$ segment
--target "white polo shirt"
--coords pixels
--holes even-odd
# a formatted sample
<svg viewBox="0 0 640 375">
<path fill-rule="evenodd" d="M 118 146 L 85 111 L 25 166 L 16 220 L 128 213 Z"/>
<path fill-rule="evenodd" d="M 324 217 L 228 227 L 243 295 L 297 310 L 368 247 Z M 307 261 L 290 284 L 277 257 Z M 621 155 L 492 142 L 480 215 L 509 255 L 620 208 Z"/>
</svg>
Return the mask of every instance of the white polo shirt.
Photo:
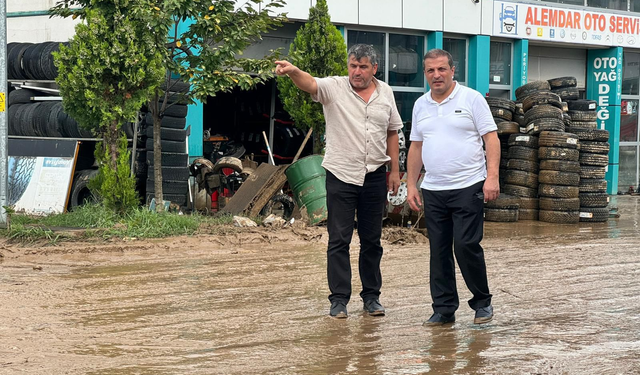
<svg viewBox="0 0 640 375">
<path fill-rule="evenodd" d="M 376 170 L 385 164 L 390 158 L 387 154 L 387 131 L 402 129 L 402 121 L 397 109 L 392 89 L 385 83 L 373 78 L 376 88 L 367 103 L 353 90 L 347 75 L 322 78 L 315 78 L 318 86 L 317 94 L 311 98 L 323 104 L 323 109 L 326 125 L 326 150 L 322 166 L 328 170 L 343 182 L 360 186 L 364 184 L 366 174 Z"/>
<path fill-rule="evenodd" d="M 496 125 L 487 102 L 479 92 L 456 83 L 452 93 L 440 103 L 433 100 L 430 91 L 419 98 L 414 104 L 410 140 L 423 142 L 422 151 L 422 159 L 425 169 L 425 173 L 421 188 L 429 190 L 449 190 L 465 188 L 484 180 L 487 175 L 482 136 L 497 129 Z"/>
</svg>

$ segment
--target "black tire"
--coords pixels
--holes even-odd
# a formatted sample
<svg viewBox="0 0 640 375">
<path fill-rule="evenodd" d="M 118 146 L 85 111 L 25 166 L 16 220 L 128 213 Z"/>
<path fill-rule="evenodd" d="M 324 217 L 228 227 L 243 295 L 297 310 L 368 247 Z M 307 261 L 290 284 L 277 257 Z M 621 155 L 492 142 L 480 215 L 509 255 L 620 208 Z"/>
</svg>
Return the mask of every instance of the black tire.
<svg viewBox="0 0 640 375">
<path fill-rule="evenodd" d="M 596 129 L 598 128 L 598 124 L 597 121 L 580 121 L 574 120 L 572 119 L 571 123 L 571 127 L 574 128 Z"/>
<path fill-rule="evenodd" d="M 579 161 L 581 165 L 599 166 L 604 167 L 608 166 L 608 155 L 603 154 L 581 153 L 580 152 Z"/>
<path fill-rule="evenodd" d="M 523 208 L 519 209 L 518 217 L 518 221 L 522 221 L 529 220 L 533 221 L 538 220 L 539 214 L 539 210 L 537 209 L 521 209 Z"/>
<path fill-rule="evenodd" d="M 580 179 L 604 179 L 606 174 L 605 168 L 598 166 L 581 165 L 580 175 Z"/>
<path fill-rule="evenodd" d="M 91 192 L 91 191 L 88 187 L 88 182 L 98 174 L 98 169 L 87 169 L 75 173 L 71 189 L 71 192 L 69 200 L 69 208 L 72 210 L 82 205 L 86 202 L 97 202 L 98 200 L 97 196 Z"/>
<path fill-rule="evenodd" d="M 289 220 L 293 213 L 295 205 L 292 197 L 288 195 L 284 194 L 278 194 L 273 196 L 261 210 L 259 215 L 267 217 L 271 214 L 275 214 L 285 220 Z"/>
<path fill-rule="evenodd" d="M 544 222 L 562 224 L 577 224 L 579 221 L 579 211 L 558 211 L 540 210 L 538 220 Z"/>
<path fill-rule="evenodd" d="M 183 180 L 171 180 L 163 179 L 162 184 L 163 195 L 166 194 L 178 194 L 176 195 L 188 194 L 189 188 L 188 184 L 187 179 Z M 155 187 L 153 179 L 147 178 L 146 186 L 146 190 L 149 194 L 155 192 Z"/>
<path fill-rule="evenodd" d="M 536 135 L 543 131 L 549 131 L 564 132 L 566 128 L 562 119 L 554 118 L 541 118 L 543 119 L 538 119 L 532 122 L 528 123 L 525 129 L 528 134 Z"/>
<path fill-rule="evenodd" d="M 508 146 L 520 146 L 532 148 L 537 148 L 539 139 L 537 136 L 530 135 L 524 134 L 511 134 L 508 139 Z"/>
<path fill-rule="evenodd" d="M 531 198 L 536 198 L 538 195 L 538 190 L 533 188 L 515 185 L 505 184 L 502 189 L 506 194 L 520 197 Z"/>
<path fill-rule="evenodd" d="M 584 141 L 582 141 L 580 145 L 580 152 L 590 153 L 595 154 L 609 154 L 610 146 L 609 142 Z"/>
<path fill-rule="evenodd" d="M 183 118 L 177 117 L 165 116 L 161 118 L 161 127 L 169 129 L 184 129 L 186 125 L 186 118 L 182 117 Z M 148 127 L 153 127 L 153 118 L 151 113 L 147 113 L 145 117 L 145 121 Z"/>
<path fill-rule="evenodd" d="M 187 167 L 188 159 L 188 153 L 168 153 L 162 152 L 161 159 L 162 166 L 173 166 L 180 167 L 182 166 Z M 147 151 L 147 162 L 149 165 L 153 165 L 154 157 L 154 151 Z"/>
<path fill-rule="evenodd" d="M 184 153 L 187 152 L 186 147 L 186 141 L 175 141 L 160 139 L 162 152 Z M 153 137 L 148 137 L 145 142 L 145 147 L 149 150 L 154 150 Z"/>
<path fill-rule="evenodd" d="M 580 152 L 576 149 L 569 148 L 551 147 L 540 147 L 538 150 L 539 159 L 544 160 L 560 160 L 577 161 L 579 160 Z"/>
<path fill-rule="evenodd" d="M 558 160 L 540 160 L 540 170 L 551 170 L 569 172 L 575 173 L 579 173 L 581 169 L 580 163 L 576 161 Z"/>
<path fill-rule="evenodd" d="M 37 96 L 37 92 L 33 90 L 27 89 L 17 89 L 9 93 L 8 100 L 8 105 L 11 106 L 15 104 L 22 104 L 31 103 L 31 97 Z"/>
<path fill-rule="evenodd" d="M 518 209 L 520 206 L 519 201 L 520 203 L 520 198 L 516 196 L 512 196 L 504 193 L 500 193 L 498 199 L 484 203 L 484 207 L 494 209 Z"/>
<path fill-rule="evenodd" d="M 160 138 L 164 140 L 183 142 L 185 141 L 187 136 L 186 134 L 186 130 L 182 129 L 161 128 Z M 148 138 L 153 138 L 153 126 L 148 126 L 146 132 Z"/>
<path fill-rule="evenodd" d="M 57 68 L 54 63 L 53 53 L 59 51 L 61 43 L 57 42 L 47 42 L 44 47 L 41 53 L 40 58 L 40 70 L 43 75 L 43 79 L 50 80 L 56 79 L 58 72 Z"/>
<path fill-rule="evenodd" d="M 498 131 L 497 130 L 498 135 L 508 135 L 519 134 L 520 132 L 520 126 L 519 124 L 515 122 L 503 121 L 504 122 L 497 123 Z"/>
<path fill-rule="evenodd" d="M 597 107 L 597 102 L 594 100 L 586 100 L 582 99 L 584 100 L 571 100 L 567 101 L 567 104 L 568 110 L 575 111 L 596 111 Z"/>
<path fill-rule="evenodd" d="M 171 166 L 162 166 L 162 176 L 163 180 L 183 181 L 187 181 L 190 176 L 189 168 L 186 166 L 177 166 L 179 167 Z M 155 172 L 153 167 L 148 168 L 147 177 L 149 180 L 154 181 Z"/>
<path fill-rule="evenodd" d="M 557 198 L 541 197 L 539 200 L 539 210 L 560 211 L 575 211 L 579 210 L 580 206 L 580 202 L 579 198 Z"/>
<path fill-rule="evenodd" d="M 524 115 L 517 114 L 519 115 L 514 115 L 513 121 L 514 120 L 521 128 L 525 126 L 526 126 L 526 124 L 525 120 Z M 521 132 L 523 132 L 522 130 Z"/>
<path fill-rule="evenodd" d="M 556 89 L 568 87 L 576 87 L 577 85 L 577 81 L 576 77 L 568 76 L 564 77 L 561 77 L 549 79 L 548 81 L 551 89 Z"/>
<path fill-rule="evenodd" d="M 580 141 L 596 141 L 605 142 L 609 141 L 609 135 L 610 137 L 609 131 L 603 129 L 599 129 L 581 128 L 572 127 L 571 129 L 567 129 L 566 131 L 574 134 L 578 137 Z"/>
<path fill-rule="evenodd" d="M 526 96 L 539 91 L 548 91 L 551 89 L 548 81 L 534 81 L 521 86 L 515 90 L 515 95 L 517 100 L 523 100 Z"/>
<path fill-rule="evenodd" d="M 580 182 L 580 174 L 576 173 L 558 171 L 550 170 L 541 170 L 539 173 L 538 179 L 541 184 L 556 185 L 574 186 L 578 186 Z"/>
<path fill-rule="evenodd" d="M 579 217 L 580 215 L 580 222 L 604 222 L 608 221 L 609 216 L 609 212 L 608 208 L 604 207 L 597 208 L 589 207 L 581 207 Z"/>
<path fill-rule="evenodd" d="M 500 118 L 509 121 L 511 121 L 513 117 L 513 112 L 510 111 L 506 109 L 501 108 L 497 108 L 491 107 L 490 109 L 492 114 L 494 118 Z"/>
<path fill-rule="evenodd" d="M 563 113 L 561 109 L 550 105 L 538 105 L 525 113 L 525 120 L 527 124 L 539 119 L 545 119 L 549 118 L 562 120 L 562 113 Z"/>
<path fill-rule="evenodd" d="M 8 69 L 8 78 L 11 79 L 21 80 L 28 79 L 23 67 L 23 58 L 26 51 L 33 43 L 16 43 L 14 47 L 9 51 L 7 55 Z"/>
<path fill-rule="evenodd" d="M 491 97 L 485 97 L 485 99 L 490 107 L 493 108 L 502 108 L 507 110 L 510 112 L 515 112 L 516 108 L 516 104 L 512 101 L 507 99 Z"/>
<path fill-rule="evenodd" d="M 578 148 L 579 138 L 575 134 L 564 132 L 556 132 L 542 131 L 539 136 L 539 146 L 551 147 L 572 148 Z"/>
<path fill-rule="evenodd" d="M 538 161 L 538 150 L 534 148 L 525 147 L 519 146 L 513 146 L 508 148 L 508 159 L 519 159 L 533 161 Z"/>
<path fill-rule="evenodd" d="M 570 100 L 575 100 L 579 99 L 579 91 L 577 87 L 564 87 L 566 88 L 553 89 L 550 91 L 559 95 L 563 101 L 567 102 Z"/>
<path fill-rule="evenodd" d="M 40 65 L 40 57 L 41 53 L 45 46 L 45 43 L 38 43 L 30 46 L 26 49 L 24 54 L 22 63 L 24 71 L 28 79 L 35 80 L 42 80 L 46 79 L 43 72 L 41 72 Z"/>
<path fill-rule="evenodd" d="M 572 123 L 577 122 L 590 122 L 597 121 L 597 112 L 593 111 L 578 111 L 570 110 L 567 112 L 571 119 Z"/>
<path fill-rule="evenodd" d="M 168 103 L 166 108 L 160 115 L 181 118 L 185 118 L 188 113 L 188 105 L 184 104 L 172 103 Z M 161 109 L 162 107 L 162 102 L 158 102 L 158 108 Z"/>
<path fill-rule="evenodd" d="M 175 92 L 180 93 L 184 93 L 188 92 L 190 88 L 190 84 L 181 80 L 175 79 L 170 79 L 168 86 L 165 80 L 162 84 L 161 83 L 160 89 L 164 91 Z"/>
<path fill-rule="evenodd" d="M 169 201 L 176 204 L 180 206 L 185 206 L 187 203 L 187 195 L 185 194 L 164 194 L 163 192 L 163 198 L 165 201 Z M 145 201 L 146 205 L 149 205 L 151 201 L 156 196 L 152 193 L 147 193 L 145 196 Z"/>
<path fill-rule="evenodd" d="M 496 209 L 484 208 L 484 221 L 503 222 L 518 222 L 518 217 L 519 209 Z"/>
<path fill-rule="evenodd" d="M 540 184 L 538 188 L 538 194 L 540 197 L 561 198 L 578 198 L 579 194 L 579 188 L 576 186 L 566 186 L 556 185 Z"/>
<path fill-rule="evenodd" d="M 609 196 L 604 193 L 579 193 L 580 205 L 582 207 L 607 207 L 609 203 Z"/>
<path fill-rule="evenodd" d="M 538 175 L 536 174 L 518 170 L 507 170 L 504 180 L 506 184 L 523 186 L 536 189 L 538 186 Z"/>
<path fill-rule="evenodd" d="M 579 186 L 579 193 L 599 193 L 603 194 L 606 193 L 607 185 L 607 181 L 603 179 L 581 179 Z"/>
<path fill-rule="evenodd" d="M 539 198 L 519 197 L 520 201 L 520 209 L 525 209 L 538 210 L 539 206 Z"/>
<path fill-rule="evenodd" d="M 539 165 L 537 161 L 526 160 L 520 159 L 508 159 L 506 164 L 507 170 L 514 170 L 528 172 L 535 174 L 537 174 L 539 170 Z"/>
<path fill-rule="evenodd" d="M 528 111 L 532 108 L 539 105 L 551 105 L 558 108 L 562 109 L 562 105 L 561 98 L 556 94 L 549 92 L 540 92 L 529 95 L 524 99 L 522 105 L 524 112 Z"/>
</svg>

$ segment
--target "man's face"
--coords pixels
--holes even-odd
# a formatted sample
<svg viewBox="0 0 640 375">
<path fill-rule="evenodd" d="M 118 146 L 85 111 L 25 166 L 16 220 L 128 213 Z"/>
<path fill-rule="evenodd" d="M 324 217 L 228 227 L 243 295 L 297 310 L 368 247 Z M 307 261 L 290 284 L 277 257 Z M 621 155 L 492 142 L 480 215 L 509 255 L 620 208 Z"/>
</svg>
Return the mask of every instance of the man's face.
<svg viewBox="0 0 640 375">
<path fill-rule="evenodd" d="M 436 58 L 429 58 L 425 59 L 425 76 L 431 90 L 437 95 L 442 95 L 448 93 L 453 86 L 454 68 L 449 66 L 448 58 L 445 56 L 441 56 Z"/>
<path fill-rule="evenodd" d="M 352 86 L 356 89 L 363 89 L 368 87 L 377 71 L 378 64 L 372 65 L 368 57 L 364 57 L 357 61 L 354 56 L 350 55 L 348 63 L 348 72 L 349 80 Z"/>
</svg>

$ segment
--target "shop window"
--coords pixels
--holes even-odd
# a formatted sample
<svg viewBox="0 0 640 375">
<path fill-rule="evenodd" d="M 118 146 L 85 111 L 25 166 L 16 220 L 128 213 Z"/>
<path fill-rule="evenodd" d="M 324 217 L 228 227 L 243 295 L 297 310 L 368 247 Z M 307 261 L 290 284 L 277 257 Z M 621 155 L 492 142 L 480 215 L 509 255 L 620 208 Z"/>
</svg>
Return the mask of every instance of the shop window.
<svg viewBox="0 0 640 375">
<path fill-rule="evenodd" d="M 640 12 L 640 0 L 630 0 L 629 6 L 630 4 L 629 10 L 632 12 Z"/>
<path fill-rule="evenodd" d="M 399 92 L 395 91 L 394 94 L 398 111 L 405 125 L 407 121 L 411 121 L 413 108 L 415 101 L 419 98 L 425 93 L 421 92 Z"/>
<path fill-rule="evenodd" d="M 627 11 L 627 0 L 587 0 L 587 5 L 591 7 L 603 8 L 607 9 L 620 10 Z"/>
<path fill-rule="evenodd" d="M 497 85 L 511 85 L 511 43 L 501 42 L 490 42 L 490 84 Z"/>
<path fill-rule="evenodd" d="M 638 145 L 632 146 L 620 146 L 619 153 L 619 165 L 618 186 L 618 190 L 624 192 L 628 191 L 629 187 L 633 187 L 634 190 L 638 189 Z"/>
<path fill-rule="evenodd" d="M 455 69 L 454 80 L 455 80 L 464 85 L 466 84 L 466 77 L 467 55 L 467 45 L 466 40 L 462 39 L 444 38 L 443 43 L 443 49 L 449 52 L 452 56 Z"/>
<path fill-rule="evenodd" d="M 623 71 L 622 94 L 625 95 L 636 95 L 640 94 L 639 90 L 640 74 L 640 54 L 636 53 L 632 53 L 624 52 L 623 61 Z"/>
<path fill-rule="evenodd" d="M 422 60 L 424 53 L 424 37 L 420 36 L 407 35 L 389 34 L 389 51 L 388 62 L 389 78 L 388 85 L 393 86 L 418 87 L 424 87 L 424 76 L 422 66 Z"/>
<path fill-rule="evenodd" d="M 638 141 L 638 100 L 626 99 L 621 100 L 621 110 L 620 133 L 620 142 L 634 142 Z"/>
<path fill-rule="evenodd" d="M 385 57 L 386 53 L 385 46 L 385 33 L 372 32 L 366 31 L 348 30 L 347 37 L 348 48 L 356 44 L 369 44 L 373 46 L 378 54 L 378 68 L 375 76 L 378 80 L 385 81 Z"/>
</svg>

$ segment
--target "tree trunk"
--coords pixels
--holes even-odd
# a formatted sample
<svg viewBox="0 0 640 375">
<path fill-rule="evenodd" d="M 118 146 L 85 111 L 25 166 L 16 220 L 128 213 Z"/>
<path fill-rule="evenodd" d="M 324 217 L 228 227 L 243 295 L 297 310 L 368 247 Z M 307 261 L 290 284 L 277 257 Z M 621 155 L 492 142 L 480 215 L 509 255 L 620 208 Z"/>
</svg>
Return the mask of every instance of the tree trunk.
<svg viewBox="0 0 640 375">
<path fill-rule="evenodd" d="M 324 134 L 319 133 L 314 130 L 313 135 L 313 153 L 315 154 L 322 155 L 323 153 L 324 143 L 323 138 Z"/>
<path fill-rule="evenodd" d="M 156 94 L 153 100 L 149 103 L 149 107 L 153 120 L 153 141 L 154 145 L 153 149 L 154 153 L 153 165 L 154 171 L 154 186 L 156 206 L 156 212 L 161 212 L 164 210 L 162 184 L 163 179 L 162 175 L 161 146 L 161 119 L 159 118 L 158 97 Z"/>
</svg>

